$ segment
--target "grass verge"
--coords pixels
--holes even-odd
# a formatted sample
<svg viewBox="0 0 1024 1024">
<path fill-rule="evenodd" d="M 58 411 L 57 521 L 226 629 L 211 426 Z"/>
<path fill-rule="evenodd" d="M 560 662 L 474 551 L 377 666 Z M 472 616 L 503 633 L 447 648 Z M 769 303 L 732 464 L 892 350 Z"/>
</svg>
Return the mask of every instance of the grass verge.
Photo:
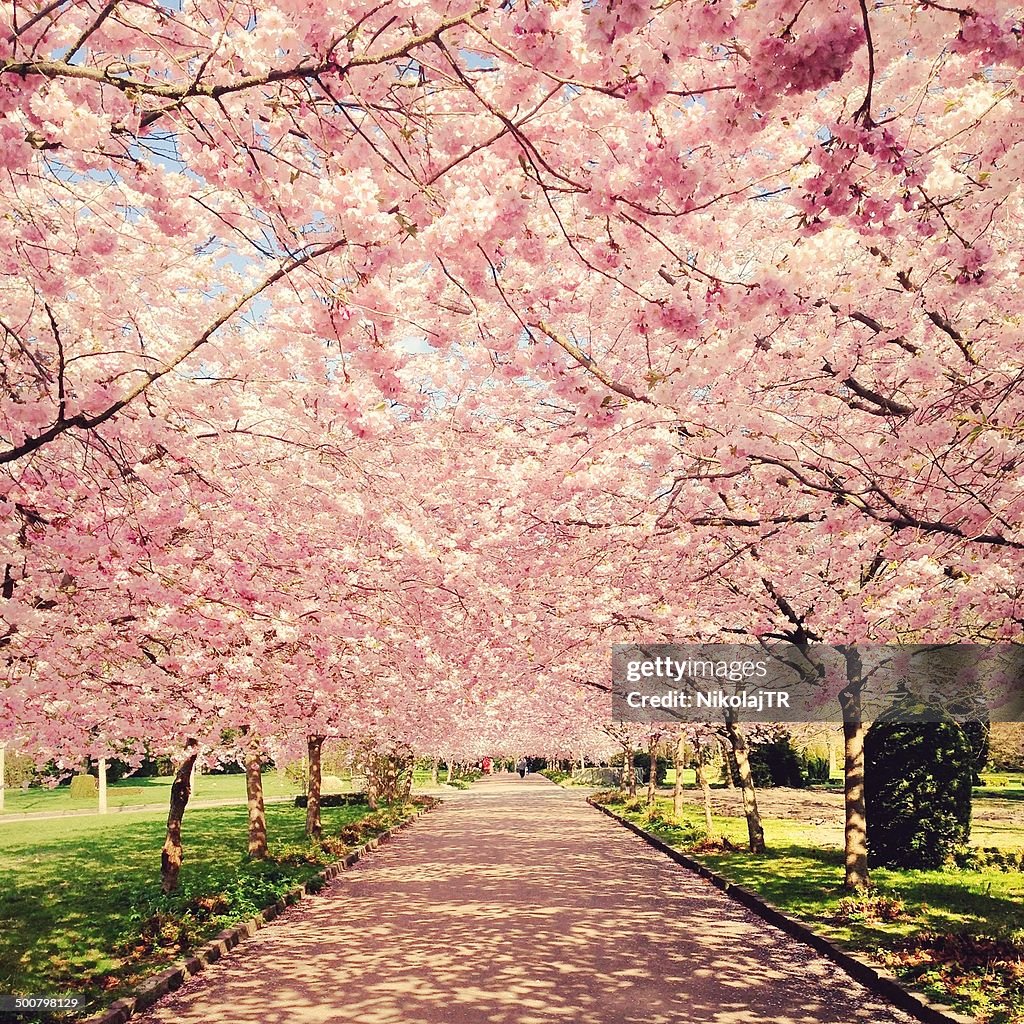
<svg viewBox="0 0 1024 1024">
<path fill-rule="evenodd" d="M 714 817 L 714 839 L 705 834 L 702 808 L 688 804 L 676 820 L 669 801 L 660 801 L 651 813 L 639 801 L 625 802 L 615 794 L 598 794 L 599 801 L 669 844 L 689 854 L 724 877 L 759 894 L 787 915 L 806 922 L 841 948 L 873 955 L 906 983 L 934 998 L 974 1015 L 983 1024 L 1024 1024 L 1024 872 L 990 867 L 977 870 L 901 871 L 874 868 L 871 892 L 852 895 L 841 887 L 843 858 L 840 847 L 820 843 L 815 825 L 787 820 L 764 821 L 770 852 L 757 857 L 739 848 L 746 840 L 745 819 Z"/>
<path fill-rule="evenodd" d="M 18 995 L 75 996 L 81 1001 L 77 1017 L 94 1012 L 225 928 L 250 918 L 292 889 L 310 880 L 322 867 L 406 817 L 413 809 L 409 804 L 372 811 L 364 804 L 323 809 L 324 840 L 311 844 L 304 833 L 305 811 L 283 803 L 266 807 L 270 857 L 262 861 L 248 860 L 245 807 L 195 808 L 186 812 L 183 827 L 185 858 L 179 891 L 166 896 L 160 892 L 159 868 L 166 816 L 154 813 L 120 814 L 113 818 L 92 817 L 26 821 L 0 829 L 0 992 Z"/>
<path fill-rule="evenodd" d="M 71 797 L 70 786 L 61 786 L 51 789 L 46 787 L 6 790 L 3 816 L 24 813 L 60 813 L 70 811 L 95 811 L 97 804 L 97 798 L 75 799 Z M 107 799 L 109 808 L 145 805 L 168 805 L 173 778 L 168 776 L 153 777 L 128 777 L 108 785 Z M 245 774 L 219 774 L 215 775 L 199 775 L 191 797 L 193 802 L 229 800 L 246 803 Z M 280 771 L 268 771 L 263 774 L 264 797 L 269 800 L 294 796 L 297 791 L 295 784 Z"/>
</svg>

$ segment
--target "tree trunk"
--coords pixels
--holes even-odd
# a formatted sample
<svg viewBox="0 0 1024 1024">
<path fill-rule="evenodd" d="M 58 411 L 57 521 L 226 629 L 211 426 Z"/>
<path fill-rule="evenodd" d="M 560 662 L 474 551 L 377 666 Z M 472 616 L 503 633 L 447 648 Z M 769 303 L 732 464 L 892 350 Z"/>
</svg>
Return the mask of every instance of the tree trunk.
<svg viewBox="0 0 1024 1024">
<path fill-rule="evenodd" d="M 630 798 L 635 798 L 637 794 L 636 780 L 636 776 L 634 764 L 634 752 L 631 747 L 627 752 L 624 760 L 627 777 L 627 790 Z"/>
<path fill-rule="evenodd" d="M 683 800 L 683 770 L 685 761 L 684 757 L 685 739 L 681 734 L 677 740 L 674 751 L 673 762 L 675 777 L 673 793 L 673 815 L 677 821 L 682 814 Z"/>
<path fill-rule="evenodd" d="M 107 762 L 105 758 L 101 757 L 97 761 L 98 777 L 98 813 L 105 814 L 108 812 L 107 801 Z"/>
<path fill-rule="evenodd" d="M 453 781 L 453 764 L 450 758 L 447 762 L 447 768 L 446 783 L 449 784 Z"/>
<path fill-rule="evenodd" d="M 262 781 L 262 764 L 259 752 L 253 751 L 246 754 L 245 763 L 249 836 L 248 841 L 248 854 L 251 859 L 264 859 L 267 855 L 267 833 Z"/>
<path fill-rule="evenodd" d="M 656 804 L 657 788 L 657 760 L 658 738 L 652 737 L 649 741 L 648 748 L 649 766 L 649 770 L 647 790 L 647 806 L 652 807 Z"/>
<path fill-rule="evenodd" d="M 164 893 L 170 893 L 177 888 L 183 857 L 181 838 L 181 825 L 184 812 L 190 796 L 190 780 L 192 769 L 198 755 L 197 751 L 186 757 L 177 771 L 171 788 L 170 805 L 167 822 L 166 835 L 161 857 L 161 888 Z"/>
<path fill-rule="evenodd" d="M 726 727 L 739 777 L 745 815 L 747 820 L 750 852 L 757 854 L 764 853 L 766 849 L 763 829 L 757 805 L 756 790 L 749 762 L 745 737 L 740 727 L 732 716 L 728 715 L 726 719 Z"/>
<path fill-rule="evenodd" d="M 369 807 L 373 810 L 378 809 L 378 779 L 379 771 L 376 757 L 371 757 L 369 767 L 367 774 L 367 802 Z"/>
<path fill-rule="evenodd" d="M 322 763 L 321 754 L 324 741 L 324 736 L 309 736 L 307 740 L 308 772 L 306 835 L 318 840 L 322 834 L 321 807 Z"/>
<path fill-rule="evenodd" d="M 696 771 L 697 781 L 702 791 L 707 835 L 709 840 L 713 837 L 714 828 L 712 818 L 711 790 L 709 773 L 710 761 L 710 753 L 703 748 L 699 748 L 697 754 Z"/>
<path fill-rule="evenodd" d="M 862 716 L 861 694 L 862 670 L 859 653 L 851 648 L 846 650 L 848 686 L 838 695 L 843 714 L 845 794 L 845 887 L 851 889 L 866 887 L 869 883 L 867 856 L 864 740 L 866 731 Z"/>
<path fill-rule="evenodd" d="M 437 786 L 438 784 L 439 758 L 435 756 L 432 761 L 431 780 L 432 786 Z"/>
<path fill-rule="evenodd" d="M 399 795 L 401 803 L 408 803 L 411 798 L 414 779 L 415 767 L 415 756 L 411 750 L 403 756 L 399 778 L 401 785 L 401 791 Z"/>
<path fill-rule="evenodd" d="M 738 775 L 738 768 L 734 752 L 731 745 L 725 747 L 723 753 L 724 767 L 723 765 L 724 779 L 728 789 L 736 789 L 736 784 L 735 780 Z"/>
</svg>

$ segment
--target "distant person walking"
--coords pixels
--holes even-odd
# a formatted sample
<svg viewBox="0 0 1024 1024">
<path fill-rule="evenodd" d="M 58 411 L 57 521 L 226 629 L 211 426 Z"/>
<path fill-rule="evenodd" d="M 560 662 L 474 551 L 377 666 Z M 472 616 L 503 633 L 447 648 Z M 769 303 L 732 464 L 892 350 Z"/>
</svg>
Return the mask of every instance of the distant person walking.
<svg viewBox="0 0 1024 1024">
<path fill-rule="evenodd" d="M 525 756 L 519 759 L 516 767 L 521 779 L 524 779 L 528 769 L 528 763 Z"/>
</svg>

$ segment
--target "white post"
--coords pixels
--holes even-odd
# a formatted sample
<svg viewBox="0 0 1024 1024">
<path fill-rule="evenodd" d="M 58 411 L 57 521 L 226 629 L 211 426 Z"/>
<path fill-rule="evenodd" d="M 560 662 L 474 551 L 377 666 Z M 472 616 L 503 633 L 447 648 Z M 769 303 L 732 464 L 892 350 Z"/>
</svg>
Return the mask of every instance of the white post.
<svg viewBox="0 0 1024 1024">
<path fill-rule="evenodd" d="M 198 757 L 192 767 L 190 778 L 190 799 L 194 799 L 196 792 L 196 787 L 197 777 L 199 773 L 198 764 Z"/>
<path fill-rule="evenodd" d="M 107 814 L 107 760 L 103 757 L 98 758 L 98 812 L 101 814 Z"/>
<path fill-rule="evenodd" d="M 0 741 L 0 812 L 3 812 L 4 808 L 5 782 L 5 755 L 6 741 Z"/>
</svg>

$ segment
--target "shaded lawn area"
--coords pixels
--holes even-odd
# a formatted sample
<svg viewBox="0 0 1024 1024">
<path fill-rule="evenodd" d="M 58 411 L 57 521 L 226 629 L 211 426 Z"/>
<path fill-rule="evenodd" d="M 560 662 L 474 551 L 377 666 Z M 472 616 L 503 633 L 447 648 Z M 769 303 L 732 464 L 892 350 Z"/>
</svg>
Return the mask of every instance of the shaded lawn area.
<svg viewBox="0 0 1024 1024">
<path fill-rule="evenodd" d="M 95 796 L 89 799 L 71 799 L 70 786 L 52 788 L 6 789 L 4 815 L 19 812 L 49 812 L 56 813 L 72 810 L 95 810 L 97 803 Z M 157 804 L 167 807 L 173 777 L 161 777 L 127 778 L 108 784 L 108 806 L 113 807 Z M 196 802 L 231 799 L 244 804 L 246 797 L 244 774 L 199 775 L 191 800 Z M 285 778 L 284 772 L 270 771 L 263 774 L 264 798 L 294 797 L 298 790 L 297 784 Z"/>
<path fill-rule="evenodd" d="M 180 891 L 165 897 L 160 891 L 159 866 L 166 814 L 156 812 L 10 823 L 0 828 L 0 993 L 80 996 L 91 1011 L 117 997 L 126 987 L 179 958 L 185 950 L 204 941 L 231 924 L 245 920 L 337 858 L 337 852 L 311 846 L 304 835 L 305 811 L 284 804 L 266 807 L 270 853 L 278 861 L 250 862 L 247 858 L 247 823 L 245 807 L 187 809 L 183 825 L 184 860 Z M 370 811 L 364 804 L 323 809 L 324 836 L 336 835 L 342 825 L 359 820 Z M 374 816 L 393 820 L 402 815 L 397 809 Z"/>
<path fill-rule="evenodd" d="M 612 808 L 732 881 L 754 891 L 791 916 L 805 921 L 843 947 L 871 954 L 881 950 L 879 959 L 910 983 L 946 1003 L 952 1002 L 990 1024 L 1024 1024 L 1024 872 L 993 869 L 909 871 L 873 868 L 870 880 L 877 896 L 903 900 L 906 910 L 892 921 L 879 920 L 852 907 L 852 913 L 842 915 L 840 901 L 849 895 L 843 888 L 843 854 L 831 828 L 791 820 L 765 819 L 764 824 L 769 851 L 763 856 L 700 848 L 704 825 L 702 806 L 686 805 L 678 825 L 646 820 L 642 810 L 624 811 L 622 804 Z M 745 818 L 714 817 L 715 837 L 724 836 L 739 847 L 748 841 Z M 990 964 L 972 962 L 979 949 L 976 941 L 1004 965 L 993 971 Z M 671 819 L 671 801 L 660 800 L 658 810 Z M 1017 847 L 1024 845 L 1024 832 L 1017 828 L 1013 835 Z"/>
</svg>

